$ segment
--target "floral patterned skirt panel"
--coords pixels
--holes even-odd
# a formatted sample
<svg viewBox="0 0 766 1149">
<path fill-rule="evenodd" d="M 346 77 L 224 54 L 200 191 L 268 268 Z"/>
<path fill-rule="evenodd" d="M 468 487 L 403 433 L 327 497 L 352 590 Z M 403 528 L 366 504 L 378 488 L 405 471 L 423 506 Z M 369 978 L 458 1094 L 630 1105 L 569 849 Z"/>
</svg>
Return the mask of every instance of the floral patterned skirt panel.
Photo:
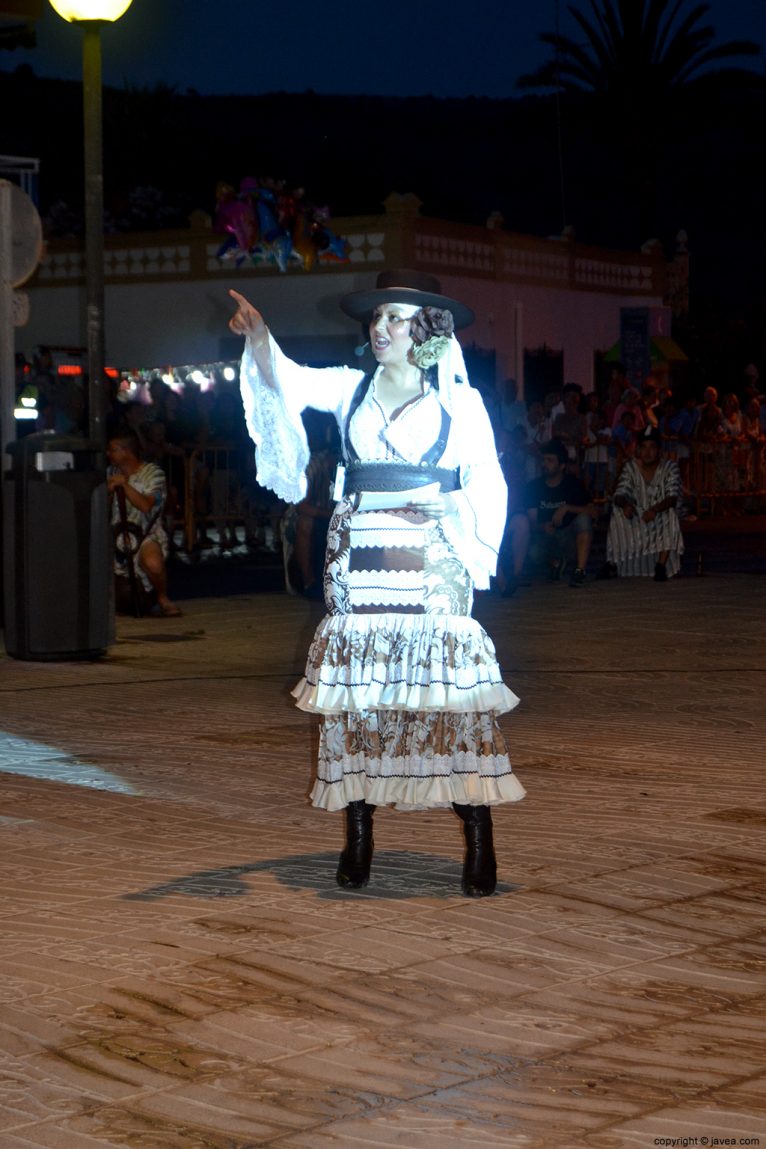
<svg viewBox="0 0 766 1149">
<path fill-rule="evenodd" d="M 517 705 L 519 700 L 503 683 L 493 644 L 481 626 L 471 616 L 473 589 L 467 572 L 446 540 L 438 522 L 411 511 L 358 513 L 341 501 L 330 524 L 325 572 L 325 596 L 328 613 L 317 628 L 308 656 L 305 676 L 293 692 L 300 708 L 322 715 L 317 778 L 310 797 L 315 806 L 336 810 L 357 799 L 407 810 L 464 804 L 496 804 L 521 799 L 525 792 L 513 774 L 497 716 Z"/>
</svg>

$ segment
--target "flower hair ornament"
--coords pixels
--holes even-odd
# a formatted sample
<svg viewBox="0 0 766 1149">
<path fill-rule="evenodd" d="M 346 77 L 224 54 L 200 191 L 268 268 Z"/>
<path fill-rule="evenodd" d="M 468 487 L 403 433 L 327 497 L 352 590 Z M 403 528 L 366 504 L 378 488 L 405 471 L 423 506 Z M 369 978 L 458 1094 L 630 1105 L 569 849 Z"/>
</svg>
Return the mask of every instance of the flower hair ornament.
<svg viewBox="0 0 766 1149">
<path fill-rule="evenodd" d="M 449 348 L 454 329 L 454 321 L 451 311 L 433 306 L 423 306 L 415 313 L 410 322 L 410 334 L 414 344 L 410 352 L 410 358 L 415 365 L 424 370 L 436 364 L 446 353 Z"/>
</svg>

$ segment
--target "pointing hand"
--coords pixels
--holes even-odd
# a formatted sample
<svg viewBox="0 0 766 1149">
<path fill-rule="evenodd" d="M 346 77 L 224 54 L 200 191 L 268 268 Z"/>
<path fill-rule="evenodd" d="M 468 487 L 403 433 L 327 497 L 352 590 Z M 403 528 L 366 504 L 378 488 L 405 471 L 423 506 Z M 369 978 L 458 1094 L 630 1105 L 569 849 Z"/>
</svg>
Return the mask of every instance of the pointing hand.
<svg viewBox="0 0 766 1149">
<path fill-rule="evenodd" d="M 267 327 L 261 314 L 245 297 L 232 289 L 228 292 L 237 304 L 237 310 L 229 322 L 230 329 L 233 333 L 257 339 L 266 335 Z"/>
</svg>

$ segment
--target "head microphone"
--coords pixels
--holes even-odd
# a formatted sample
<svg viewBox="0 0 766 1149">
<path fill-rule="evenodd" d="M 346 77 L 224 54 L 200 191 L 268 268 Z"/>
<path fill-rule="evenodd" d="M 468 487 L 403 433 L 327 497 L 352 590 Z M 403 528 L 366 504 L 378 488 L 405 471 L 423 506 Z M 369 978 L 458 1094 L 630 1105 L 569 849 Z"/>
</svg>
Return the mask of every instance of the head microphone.
<svg viewBox="0 0 766 1149">
<path fill-rule="evenodd" d="M 363 344 L 358 346 L 354 348 L 354 353 L 357 357 L 361 357 L 365 352 L 370 345 L 368 341 Z"/>
</svg>

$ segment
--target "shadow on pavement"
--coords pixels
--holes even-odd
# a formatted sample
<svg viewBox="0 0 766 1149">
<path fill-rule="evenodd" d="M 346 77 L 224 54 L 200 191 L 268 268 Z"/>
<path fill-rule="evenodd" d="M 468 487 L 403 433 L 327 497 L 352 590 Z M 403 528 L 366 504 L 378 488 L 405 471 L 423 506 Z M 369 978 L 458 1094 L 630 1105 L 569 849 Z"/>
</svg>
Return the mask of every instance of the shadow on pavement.
<svg viewBox="0 0 766 1149">
<path fill-rule="evenodd" d="M 151 901 L 178 894 L 199 898 L 218 898 L 243 896 L 252 893 L 245 876 L 265 872 L 271 873 L 284 885 L 293 890 L 315 890 L 323 901 L 363 897 L 396 900 L 427 897 L 446 898 L 461 896 L 460 887 L 462 866 L 453 860 L 431 854 L 405 851 L 381 851 L 375 854 L 370 883 L 364 890 L 348 891 L 340 889 L 334 882 L 339 853 L 304 854 L 254 863 L 196 872 L 132 894 L 123 895 L 123 901 Z M 498 882 L 497 894 L 514 892 L 522 887 Z"/>
</svg>

